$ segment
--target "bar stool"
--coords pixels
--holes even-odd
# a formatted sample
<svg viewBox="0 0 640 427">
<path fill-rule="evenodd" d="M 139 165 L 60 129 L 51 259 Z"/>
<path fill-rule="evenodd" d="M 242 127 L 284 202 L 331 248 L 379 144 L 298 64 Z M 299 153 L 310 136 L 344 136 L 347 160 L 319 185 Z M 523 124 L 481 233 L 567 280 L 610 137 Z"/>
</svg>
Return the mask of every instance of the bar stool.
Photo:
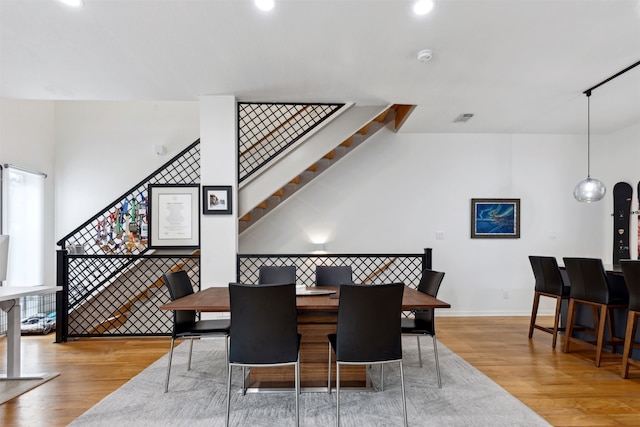
<svg viewBox="0 0 640 427">
<path fill-rule="evenodd" d="M 629 371 L 630 364 L 640 368 L 640 361 L 631 359 L 631 353 L 635 347 L 640 347 L 640 343 L 635 343 L 635 338 L 638 325 L 638 319 L 640 316 L 640 260 L 621 260 L 620 264 L 621 266 L 625 281 L 629 294 L 629 301 L 628 314 L 624 347 L 622 360 L 621 377 L 627 379 Z"/>
<path fill-rule="evenodd" d="M 565 328 L 559 328 L 559 321 L 561 310 L 562 300 L 569 300 L 570 288 L 565 282 L 555 257 L 543 256 L 529 256 L 529 260 L 532 268 L 535 279 L 535 290 L 532 311 L 529 328 L 529 340 L 533 335 L 534 329 L 538 329 L 545 332 L 552 334 L 552 348 L 556 348 L 557 337 L 559 329 L 565 331 Z M 554 320 L 553 328 L 543 326 L 536 324 L 537 315 L 540 298 L 542 296 L 552 298 L 556 300 Z"/>
<path fill-rule="evenodd" d="M 563 258 L 571 286 L 565 338 L 564 353 L 569 353 L 571 341 L 585 341 L 572 337 L 573 330 L 577 330 L 574 326 L 577 305 L 584 305 L 592 307 L 594 329 L 584 328 L 586 332 L 596 333 L 596 348 L 595 365 L 599 368 L 604 345 L 610 344 L 614 353 L 616 340 L 613 333 L 614 329 L 611 310 L 627 308 L 629 297 L 626 289 L 615 289 L 610 283 L 601 260 L 592 258 Z M 605 342 L 605 327 L 608 323 L 610 341 Z M 622 342 L 621 338 L 616 341 Z"/>
</svg>

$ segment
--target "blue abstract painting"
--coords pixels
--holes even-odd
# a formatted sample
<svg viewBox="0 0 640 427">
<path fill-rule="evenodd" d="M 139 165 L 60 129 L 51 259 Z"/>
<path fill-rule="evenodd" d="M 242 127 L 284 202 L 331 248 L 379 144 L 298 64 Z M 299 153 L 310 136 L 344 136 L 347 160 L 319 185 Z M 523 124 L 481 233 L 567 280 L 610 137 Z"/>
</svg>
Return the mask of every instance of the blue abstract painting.
<svg viewBox="0 0 640 427">
<path fill-rule="evenodd" d="M 472 227 L 472 237 L 519 237 L 519 199 L 505 201 L 472 199 L 472 212 L 473 216 Z"/>
</svg>

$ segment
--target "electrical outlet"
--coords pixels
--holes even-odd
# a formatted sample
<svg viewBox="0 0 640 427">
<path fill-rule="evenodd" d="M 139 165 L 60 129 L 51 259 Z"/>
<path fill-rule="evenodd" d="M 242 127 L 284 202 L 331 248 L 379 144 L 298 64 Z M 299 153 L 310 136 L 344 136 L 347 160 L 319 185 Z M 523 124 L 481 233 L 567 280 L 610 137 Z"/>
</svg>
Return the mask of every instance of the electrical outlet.
<svg viewBox="0 0 640 427">
<path fill-rule="evenodd" d="M 504 290 L 503 293 L 503 299 L 509 299 L 509 292 L 506 290 Z"/>
</svg>

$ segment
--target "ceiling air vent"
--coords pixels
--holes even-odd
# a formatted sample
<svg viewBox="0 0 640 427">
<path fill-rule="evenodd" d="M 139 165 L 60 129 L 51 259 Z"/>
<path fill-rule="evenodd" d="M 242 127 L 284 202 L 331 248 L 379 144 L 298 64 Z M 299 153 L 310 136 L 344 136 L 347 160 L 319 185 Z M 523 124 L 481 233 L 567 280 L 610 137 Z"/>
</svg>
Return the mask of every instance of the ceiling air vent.
<svg viewBox="0 0 640 427">
<path fill-rule="evenodd" d="M 469 120 L 475 115 L 471 113 L 464 113 L 459 115 L 452 121 L 455 123 L 465 123 Z"/>
</svg>

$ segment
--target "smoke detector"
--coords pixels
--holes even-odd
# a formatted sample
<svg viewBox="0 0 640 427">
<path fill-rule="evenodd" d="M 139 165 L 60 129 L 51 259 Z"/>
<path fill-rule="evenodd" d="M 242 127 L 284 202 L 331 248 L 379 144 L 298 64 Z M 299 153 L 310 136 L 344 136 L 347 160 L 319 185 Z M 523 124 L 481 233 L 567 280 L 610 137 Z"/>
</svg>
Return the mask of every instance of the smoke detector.
<svg viewBox="0 0 640 427">
<path fill-rule="evenodd" d="M 433 54 L 432 50 L 428 49 L 424 49 L 424 50 L 419 51 L 417 55 L 417 59 L 421 62 L 427 62 L 432 59 Z"/>
</svg>

